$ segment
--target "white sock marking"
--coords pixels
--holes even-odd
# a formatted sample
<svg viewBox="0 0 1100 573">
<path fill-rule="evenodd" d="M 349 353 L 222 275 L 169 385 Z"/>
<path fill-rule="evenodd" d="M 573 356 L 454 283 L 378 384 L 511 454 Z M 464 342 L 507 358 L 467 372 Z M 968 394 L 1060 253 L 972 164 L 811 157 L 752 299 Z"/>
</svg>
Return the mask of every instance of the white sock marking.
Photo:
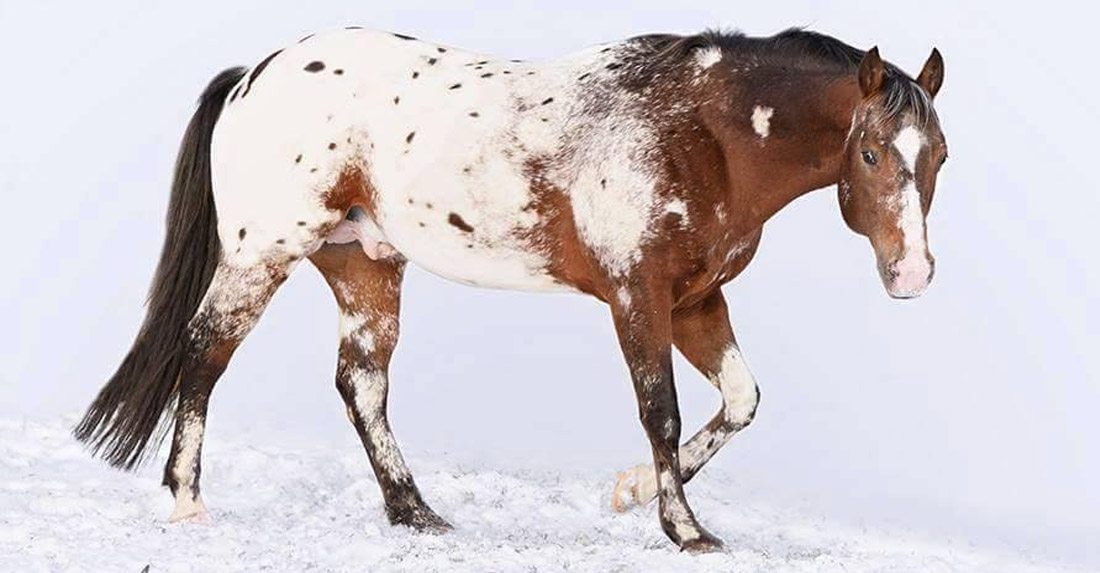
<svg viewBox="0 0 1100 573">
<path fill-rule="evenodd" d="M 722 396 L 726 419 L 735 426 L 746 424 L 756 407 L 757 399 L 757 388 L 755 380 L 744 361 L 741 353 L 737 347 L 731 346 L 726 352 L 719 371 L 712 381 L 718 388 Z"/>
</svg>

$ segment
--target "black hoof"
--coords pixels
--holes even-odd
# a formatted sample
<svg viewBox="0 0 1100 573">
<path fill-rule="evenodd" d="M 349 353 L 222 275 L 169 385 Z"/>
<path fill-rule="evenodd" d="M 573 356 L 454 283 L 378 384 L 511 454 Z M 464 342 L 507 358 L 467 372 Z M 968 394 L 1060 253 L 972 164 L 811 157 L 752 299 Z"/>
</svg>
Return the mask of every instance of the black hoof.
<svg viewBox="0 0 1100 573">
<path fill-rule="evenodd" d="M 724 546 L 723 542 L 718 538 L 709 533 L 704 531 L 700 537 L 694 538 L 681 543 L 681 550 L 693 554 L 700 554 L 718 552 L 723 550 Z"/>
<path fill-rule="evenodd" d="M 435 534 L 443 534 L 453 530 L 453 526 L 429 508 L 426 507 L 413 510 L 404 511 L 396 515 L 390 515 L 390 521 L 392 525 L 403 525 L 411 528 L 420 533 Z"/>
</svg>

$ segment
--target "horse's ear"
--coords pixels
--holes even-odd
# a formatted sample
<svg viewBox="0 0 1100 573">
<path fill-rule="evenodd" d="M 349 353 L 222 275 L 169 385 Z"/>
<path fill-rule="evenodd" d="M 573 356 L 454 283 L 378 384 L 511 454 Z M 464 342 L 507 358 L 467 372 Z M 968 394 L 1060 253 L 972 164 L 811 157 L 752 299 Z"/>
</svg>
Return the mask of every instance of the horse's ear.
<svg viewBox="0 0 1100 573">
<path fill-rule="evenodd" d="M 942 85 L 944 78 L 944 61 L 938 49 L 933 48 L 932 52 L 925 64 L 917 79 L 917 83 L 928 92 L 931 97 L 935 97 Z"/>
<path fill-rule="evenodd" d="M 865 98 L 874 95 L 883 85 L 885 70 L 876 45 L 865 54 L 859 66 L 858 77 L 860 87 L 862 94 Z"/>
</svg>

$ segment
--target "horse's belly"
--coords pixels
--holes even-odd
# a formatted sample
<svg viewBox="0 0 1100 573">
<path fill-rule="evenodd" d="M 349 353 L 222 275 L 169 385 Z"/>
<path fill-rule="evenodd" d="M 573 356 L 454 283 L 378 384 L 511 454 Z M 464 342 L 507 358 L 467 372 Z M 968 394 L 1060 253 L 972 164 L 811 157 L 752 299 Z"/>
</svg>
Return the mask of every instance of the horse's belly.
<svg viewBox="0 0 1100 573">
<path fill-rule="evenodd" d="M 386 240 L 402 255 L 415 264 L 434 274 L 462 283 L 481 287 L 529 291 L 568 291 L 573 289 L 554 278 L 548 271 L 550 260 L 536 247 L 541 223 L 533 212 L 526 211 L 509 196 L 509 190 L 498 186 L 491 195 L 475 194 L 453 186 L 421 187 L 382 198 L 378 225 Z M 518 193 L 526 190 L 512 189 Z"/>
</svg>

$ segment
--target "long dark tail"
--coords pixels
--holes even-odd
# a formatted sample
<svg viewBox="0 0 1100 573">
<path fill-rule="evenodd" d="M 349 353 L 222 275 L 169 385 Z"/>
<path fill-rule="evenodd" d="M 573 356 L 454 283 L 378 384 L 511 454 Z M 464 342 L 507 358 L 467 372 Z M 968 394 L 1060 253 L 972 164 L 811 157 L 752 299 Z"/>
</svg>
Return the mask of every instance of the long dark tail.
<svg viewBox="0 0 1100 573">
<path fill-rule="evenodd" d="M 147 314 L 134 344 L 116 372 L 101 390 L 74 431 L 74 436 L 115 467 L 130 470 L 139 465 L 150 445 L 156 446 L 165 433 L 159 430 L 165 412 L 173 406 L 178 392 L 178 380 L 188 349 L 187 326 L 197 310 L 210 284 L 220 256 L 221 248 L 217 233 L 217 219 L 212 191 L 210 150 L 213 131 L 229 92 L 245 74 L 244 68 L 231 68 L 214 78 L 200 98 L 198 107 L 186 130 L 178 156 L 167 216 L 165 241 L 147 301 Z"/>
</svg>

